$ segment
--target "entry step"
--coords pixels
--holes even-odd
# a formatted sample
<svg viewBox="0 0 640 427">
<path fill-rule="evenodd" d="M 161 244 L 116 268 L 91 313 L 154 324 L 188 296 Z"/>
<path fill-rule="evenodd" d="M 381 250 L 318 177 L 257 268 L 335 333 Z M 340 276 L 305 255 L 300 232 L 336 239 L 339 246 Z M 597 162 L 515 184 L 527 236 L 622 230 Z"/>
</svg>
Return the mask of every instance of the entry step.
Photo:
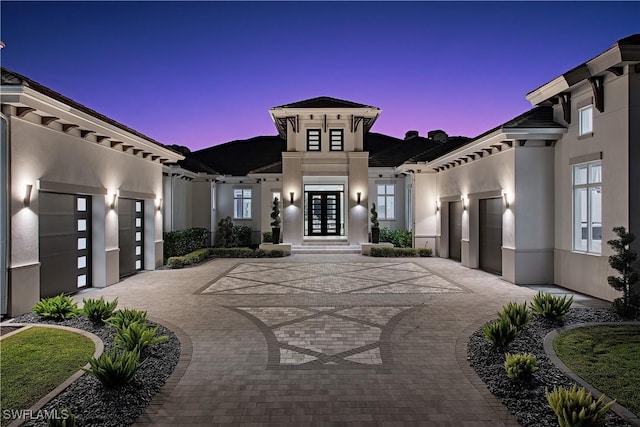
<svg viewBox="0 0 640 427">
<path fill-rule="evenodd" d="M 292 245 L 291 250 L 293 254 L 361 254 L 361 249 L 360 245 L 347 245 L 349 244 L 341 245 L 322 245 L 318 244 L 310 245 L 305 244 L 301 245 Z"/>
</svg>

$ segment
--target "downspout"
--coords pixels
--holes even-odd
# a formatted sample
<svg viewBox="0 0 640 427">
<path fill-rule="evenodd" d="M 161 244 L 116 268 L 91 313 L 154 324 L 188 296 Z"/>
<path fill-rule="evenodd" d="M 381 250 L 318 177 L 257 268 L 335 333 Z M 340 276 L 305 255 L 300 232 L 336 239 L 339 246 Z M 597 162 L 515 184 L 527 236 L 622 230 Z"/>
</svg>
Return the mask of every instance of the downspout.
<svg viewBox="0 0 640 427">
<path fill-rule="evenodd" d="M 0 112 L 0 158 L 4 160 L 4 166 L 0 172 L 2 176 L 0 180 L 3 184 L 0 190 L 0 196 L 2 200 L 3 209 L 0 213 L 0 227 L 2 227 L 2 239 L 0 242 L 0 255 L 2 258 L 0 262 L 1 269 L 0 273 L 1 277 L 0 294 L 0 317 L 8 314 L 8 287 L 9 277 L 8 270 L 10 255 L 10 241 L 9 237 L 10 229 L 10 200 L 9 196 L 10 192 L 10 159 L 9 122 L 6 116 Z"/>
</svg>

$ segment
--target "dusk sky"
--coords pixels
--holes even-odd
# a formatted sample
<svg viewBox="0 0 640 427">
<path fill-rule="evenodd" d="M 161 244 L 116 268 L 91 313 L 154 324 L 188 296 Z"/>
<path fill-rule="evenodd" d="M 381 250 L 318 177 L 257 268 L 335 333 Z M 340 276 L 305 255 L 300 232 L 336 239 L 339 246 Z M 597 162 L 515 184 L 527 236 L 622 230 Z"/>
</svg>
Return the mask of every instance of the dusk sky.
<svg viewBox="0 0 640 427">
<path fill-rule="evenodd" d="M 451 135 L 475 136 L 531 108 L 524 96 L 528 92 L 609 48 L 617 40 L 640 31 L 640 2 L 240 2 L 19 2 L 2 0 L 0 37 L 7 46 L 1 52 L 1 64 L 143 133 L 163 143 L 185 145 L 194 150 L 234 140 L 278 133 L 267 111 L 271 107 L 324 95 L 380 107 L 383 112 L 371 131 L 401 137 L 412 128 L 424 134 L 433 129 L 442 129 Z"/>
</svg>

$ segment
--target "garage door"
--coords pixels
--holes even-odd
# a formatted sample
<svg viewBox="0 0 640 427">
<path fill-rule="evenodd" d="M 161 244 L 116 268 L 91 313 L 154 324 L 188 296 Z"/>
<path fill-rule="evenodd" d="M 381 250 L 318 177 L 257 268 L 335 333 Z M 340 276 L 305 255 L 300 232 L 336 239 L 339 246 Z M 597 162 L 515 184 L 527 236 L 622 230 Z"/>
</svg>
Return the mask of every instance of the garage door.
<svg viewBox="0 0 640 427">
<path fill-rule="evenodd" d="M 119 265 L 121 278 L 133 274 L 143 268 L 143 252 L 144 239 L 143 230 L 144 204 L 142 200 L 137 200 L 121 198 L 118 201 L 119 241 Z"/>
<path fill-rule="evenodd" d="M 502 227 L 503 205 L 502 199 L 497 198 L 491 199 L 481 199 L 479 206 L 479 262 L 480 268 L 486 271 L 498 274 L 502 274 Z"/>
<path fill-rule="evenodd" d="M 461 260 L 461 250 L 462 228 L 462 224 L 463 206 L 461 201 L 449 202 L 449 258 L 459 261 Z"/>
<path fill-rule="evenodd" d="M 40 271 L 40 292 L 41 298 L 50 297 L 63 293 L 68 294 L 90 285 L 91 248 L 90 239 L 90 197 L 66 194 L 40 192 L 39 197 L 39 253 L 41 266 Z"/>
</svg>

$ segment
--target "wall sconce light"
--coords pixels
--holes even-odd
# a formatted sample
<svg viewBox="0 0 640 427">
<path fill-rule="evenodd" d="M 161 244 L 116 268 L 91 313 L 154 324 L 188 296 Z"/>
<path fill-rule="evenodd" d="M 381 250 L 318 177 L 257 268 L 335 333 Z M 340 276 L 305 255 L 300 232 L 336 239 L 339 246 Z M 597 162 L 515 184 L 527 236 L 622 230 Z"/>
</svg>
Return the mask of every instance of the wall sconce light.
<svg viewBox="0 0 640 427">
<path fill-rule="evenodd" d="M 116 207 L 118 195 L 118 193 L 114 193 L 112 196 L 112 198 L 110 206 L 113 211 Z"/>
<path fill-rule="evenodd" d="M 437 214 L 440 210 L 440 205 L 438 201 L 436 199 L 436 212 Z"/>
<path fill-rule="evenodd" d="M 294 192 L 290 192 L 290 204 L 293 205 L 294 203 Z"/>
<path fill-rule="evenodd" d="M 357 205 L 360 205 L 361 203 L 361 192 L 357 192 Z"/>
<path fill-rule="evenodd" d="M 461 197 L 462 204 L 463 206 L 463 210 L 467 211 L 467 199 L 464 195 L 462 196 Z"/>
<path fill-rule="evenodd" d="M 509 209 L 510 207 L 510 205 L 508 195 L 506 192 L 503 192 L 503 196 L 504 202 L 506 209 Z"/>
<path fill-rule="evenodd" d="M 33 187 L 33 185 L 29 184 L 27 184 L 25 190 L 24 198 L 23 200 L 25 208 L 30 206 L 31 195 Z"/>
<path fill-rule="evenodd" d="M 159 212 L 162 208 L 163 199 L 161 198 L 159 198 L 157 204 L 157 209 Z"/>
</svg>

